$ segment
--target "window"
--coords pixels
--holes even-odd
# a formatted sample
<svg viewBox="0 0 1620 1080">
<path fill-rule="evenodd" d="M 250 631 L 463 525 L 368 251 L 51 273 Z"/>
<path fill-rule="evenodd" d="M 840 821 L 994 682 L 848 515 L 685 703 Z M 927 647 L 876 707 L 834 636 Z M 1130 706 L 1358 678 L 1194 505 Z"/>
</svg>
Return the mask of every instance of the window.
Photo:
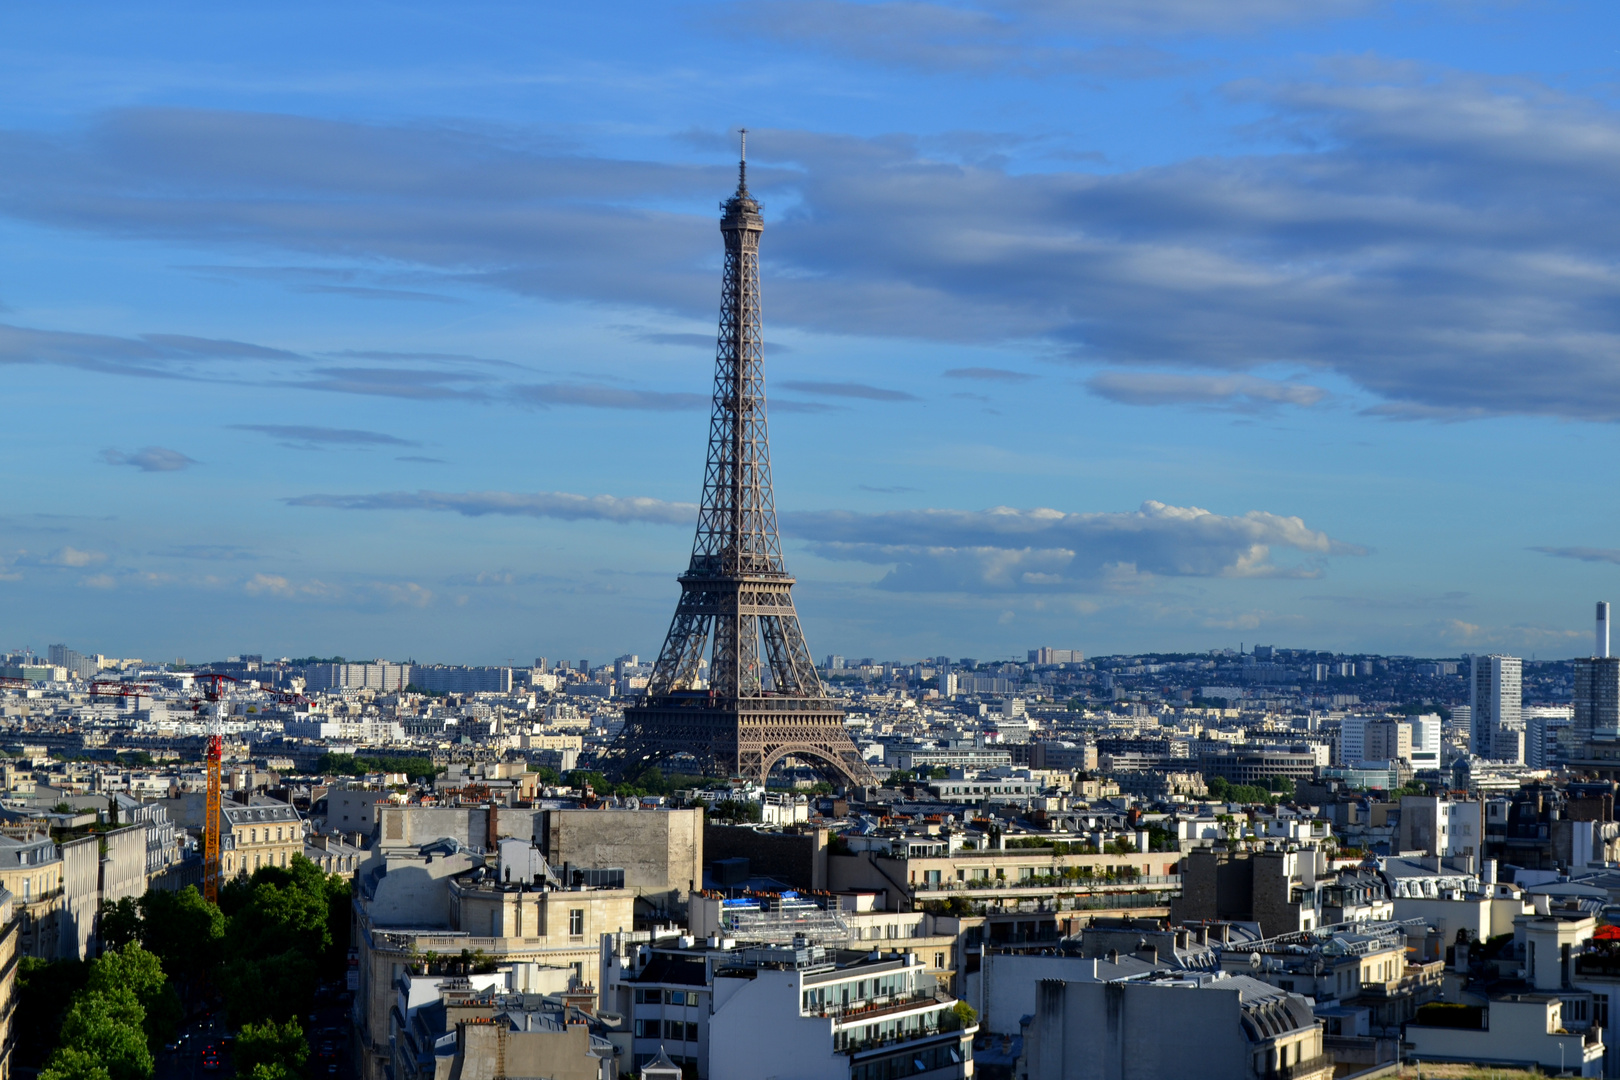
<svg viewBox="0 0 1620 1080">
<path fill-rule="evenodd" d="M 634 1032 L 636 1038 L 660 1038 L 660 1020 L 635 1020 L 634 1025 Z"/>
<path fill-rule="evenodd" d="M 635 993 L 635 1001 L 639 1004 L 659 1004 L 661 1001 L 661 990 L 653 989 L 638 988 Z"/>
<path fill-rule="evenodd" d="M 943 969 L 945 965 L 946 954 L 942 952 L 937 952 L 934 957 L 934 967 L 937 969 Z"/>
<path fill-rule="evenodd" d="M 687 994 L 683 991 L 667 991 L 666 996 L 666 1003 L 673 1005 L 685 1005 Z"/>
<path fill-rule="evenodd" d="M 569 934 L 572 936 L 582 936 L 584 933 L 584 909 L 570 909 L 569 918 Z"/>
<path fill-rule="evenodd" d="M 257 841 L 257 829 L 251 829 L 249 841 L 256 843 Z"/>
<path fill-rule="evenodd" d="M 698 1024 L 694 1022 L 687 1022 L 685 1025 L 685 1041 L 694 1042 L 698 1042 Z"/>
<path fill-rule="evenodd" d="M 664 1038 L 673 1041 L 683 1041 L 684 1031 L 685 1025 L 679 1021 L 667 1020 L 663 1022 L 664 1032 Z"/>
</svg>

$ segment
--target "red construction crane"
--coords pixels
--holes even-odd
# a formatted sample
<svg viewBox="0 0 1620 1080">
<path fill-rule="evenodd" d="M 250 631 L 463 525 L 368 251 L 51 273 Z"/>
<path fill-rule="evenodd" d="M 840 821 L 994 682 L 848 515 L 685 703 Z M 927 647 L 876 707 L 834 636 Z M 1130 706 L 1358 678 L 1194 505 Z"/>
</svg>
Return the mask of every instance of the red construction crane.
<svg viewBox="0 0 1620 1080">
<path fill-rule="evenodd" d="M 89 691 L 91 697 L 131 697 L 152 696 L 153 691 L 157 689 L 155 684 L 139 682 L 105 681 L 91 681 Z"/>
<path fill-rule="evenodd" d="M 208 718 L 208 740 L 205 756 L 207 783 L 204 836 L 204 897 L 211 902 L 217 902 L 221 875 L 222 785 L 222 722 L 218 705 L 221 701 L 223 683 L 239 681 L 229 676 L 211 673 L 198 676 L 195 681 L 204 684 L 204 699 L 192 698 L 192 708 L 199 712 L 205 703 L 215 705 Z"/>
</svg>

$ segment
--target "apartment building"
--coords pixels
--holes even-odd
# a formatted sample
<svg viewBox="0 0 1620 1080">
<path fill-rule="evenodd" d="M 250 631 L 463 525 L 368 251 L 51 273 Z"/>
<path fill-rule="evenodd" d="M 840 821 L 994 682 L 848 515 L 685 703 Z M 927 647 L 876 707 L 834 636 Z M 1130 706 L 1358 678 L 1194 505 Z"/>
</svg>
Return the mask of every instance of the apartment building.
<svg viewBox="0 0 1620 1080">
<path fill-rule="evenodd" d="M 1332 1080 L 1333 1060 L 1325 1051 L 1323 1029 L 1306 998 L 1242 974 L 1175 971 L 1122 980 L 1087 982 L 1045 979 L 1038 984 L 1035 1010 L 1025 1031 L 1024 1054 L 1016 1074 L 1031 1080 L 1160 1080 L 1165 1077 L 1194 1077 L 1210 1080 Z"/>
<path fill-rule="evenodd" d="M 10 1080 L 15 1039 L 13 1028 L 16 1005 L 16 976 L 20 958 L 19 947 L 19 926 L 16 914 L 15 896 L 0 888 L 0 1080 Z"/>
<path fill-rule="evenodd" d="M 1069 897 L 1115 897 L 1121 907 L 1163 907 L 1180 888 L 1180 852 L 1129 851 L 1123 854 L 1059 854 L 1056 846 L 963 851 L 942 837 L 869 838 L 866 849 L 828 856 L 828 887 L 835 892 L 863 891 L 881 894 L 886 911 L 915 911 L 930 901 L 948 902 L 954 898 L 978 908 L 990 903 L 1002 906 L 1051 897 L 1059 890 Z M 1075 844 L 1093 837 L 1068 836 L 1053 839 Z M 1131 845 L 1143 848 L 1142 837 L 1132 833 Z M 852 845 L 861 838 L 846 838 Z"/>
<path fill-rule="evenodd" d="M 712 938 L 748 941 L 791 940 L 793 936 L 811 934 L 818 943 L 835 948 L 876 949 L 916 956 L 944 990 L 954 988 L 961 960 L 959 949 L 963 919 L 920 911 L 890 912 L 871 908 L 872 893 L 810 899 L 789 891 L 781 895 L 730 898 L 702 895 L 692 898 L 688 929 L 696 941 Z"/>
<path fill-rule="evenodd" d="M 705 1080 L 762 1075 L 805 1078 L 856 1077 L 868 1080 L 920 1076 L 934 1080 L 971 1075 L 972 1026 L 963 1026 L 955 1010 L 956 999 L 942 989 L 919 956 L 881 949 L 843 949 L 803 934 L 772 941 L 741 942 L 728 938 L 661 937 L 644 932 L 603 939 L 601 962 L 604 1010 L 625 1017 L 622 1041 L 627 1050 L 626 1064 L 640 1068 L 662 1053 Z M 806 926 L 812 935 L 827 930 L 827 925 Z"/>
<path fill-rule="evenodd" d="M 1483 803 L 1478 800 L 1454 800 L 1447 794 L 1432 796 L 1402 796 L 1399 830 L 1399 850 L 1404 853 L 1417 852 L 1446 859 L 1482 856 L 1485 836 Z"/>
<path fill-rule="evenodd" d="M 1182 894 L 1170 907 L 1173 922 L 1230 921 L 1259 923 L 1265 936 L 1309 930 L 1323 923 L 1323 889 L 1337 881 L 1337 874 L 1329 870 L 1325 853 L 1318 847 L 1308 846 L 1290 850 L 1255 851 L 1201 848 L 1189 852 L 1182 865 Z"/>
<path fill-rule="evenodd" d="M 59 914 L 66 907 L 62 855 L 59 847 L 47 835 L 35 834 L 0 836 L 0 887 L 13 896 L 16 921 L 16 949 L 22 955 L 53 960 L 59 958 Z"/>
<path fill-rule="evenodd" d="M 391 1073 L 396 1080 L 442 1080 L 448 1078 L 504 1080 L 508 1077 L 544 1077 L 548 1080 L 614 1080 L 619 1074 L 618 1049 L 606 1036 L 606 1026 L 596 1017 L 568 1003 L 565 995 L 531 992 L 540 988 L 524 984 L 510 968 L 489 976 L 423 976 L 403 979 L 393 1017 Z"/>
<path fill-rule="evenodd" d="M 303 822 L 296 809 L 286 803 L 263 796 L 253 796 L 247 804 L 227 803 L 222 808 L 221 854 L 223 873 L 227 876 L 250 876 L 258 868 L 270 866 L 287 867 L 294 855 L 303 854 L 304 844 Z"/>
<path fill-rule="evenodd" d="M 585 883 L 599 876 L 579 868 L 564 881 L 529 839 L 508 838 L 489 849 L 467 845 L 452 836 L 413 845 L 387 839 L 393 830 L 386 814 L 380 828 L 382 839 L 359 870 L 354 901 L 357 959 L 356 1028 L 365 1080 L 382 1080 L 389 1068 L 391 1023 L 402 979 L 430 967 L 441 957 L 477 956 L 491 965 L 535 964 L 565 971 L 571 989 L 594 1003 L 600 937 L 633 928 L 635 892 L 623 886 L 623 873 L 601 875 L 615 883 L 607 888 Z M 466 825 L 470 819 L 458 809 L 437 812 L 434 822 Z M 398 832 L 432 831 L 428 821 L 401 819 Z M 477 821 L 487 820 L 485 809 L 479 809 Z"/>
</svg>

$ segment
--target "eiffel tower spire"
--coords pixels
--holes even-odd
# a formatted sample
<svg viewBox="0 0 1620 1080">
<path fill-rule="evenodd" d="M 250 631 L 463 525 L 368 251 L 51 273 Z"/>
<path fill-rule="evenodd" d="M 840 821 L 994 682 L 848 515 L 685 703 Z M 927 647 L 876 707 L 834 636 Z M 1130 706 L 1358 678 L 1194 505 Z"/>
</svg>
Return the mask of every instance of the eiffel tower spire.
<svg viewBox="0 0 1620 1080">
<path fill-rule="evenodd" d="M 714 384 L 702 500 L 690 564 L 679 580 L 683 591 L 642 703 L 626 709 L 626 724 L 605 762 L 618 773 L 689 753 L 703 771 L 763 781 L 772 766 L 787 755 L 806 759 L 849 783 L 867 781 L 870 775 L 842 725 L 843 709 L 826 695 L 800 628 L 782 555 L 770 470 L 759 285 L 759 242 L 764 229 L 760 205 L 747 190 L 745 130 L 737 191 L 721 205 L 725 256 Z M 700 671 L 708 658 L 707 686 Z"/>
</svg>

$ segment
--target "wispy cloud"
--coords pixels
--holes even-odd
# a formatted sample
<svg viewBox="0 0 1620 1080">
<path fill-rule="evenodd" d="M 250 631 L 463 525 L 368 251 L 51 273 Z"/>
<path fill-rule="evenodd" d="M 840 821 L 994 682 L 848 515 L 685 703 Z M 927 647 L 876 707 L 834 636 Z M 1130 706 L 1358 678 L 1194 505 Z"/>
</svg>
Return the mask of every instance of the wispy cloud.
<svg viewBox="0 0 1620 1080">
<path fill-rule="evenodd" d="M 364 430 L 301 425 L 259 424 L 233 424 L 226 426 L 232 430 L 249 431 L 270 436 L 281 441 L 281 445 L 299 449 L 323 449 L 334 446 L 365 447 L 379 446 L 416 447 L 422 444 L 383 433 Z"/>
<path fill-rule="evenodd" d="M 642 497 L 592 496 L 552 492 L 524 493 L 498 492 L 451 493 L 419 491 L 353 495 L 310 494 L 285 500 L 289 505 L 354 510 L 424 510 L 449 511 L 472 517 L 491 515 L 683 525 L 689 525 L 697 518 L 697 505 Z"/>
<path fill-rule="evenodd" d="M 1040 378 L 1033 374 L 1007 369 L 987 367 L 968 367 L 945 370 L 944 374 L 947 378 L 1015 384 L 1030 382 Z"/>
<path fill-rule="evenodd" d="M 178 451 L 158 446 L 148 446 L 136 451 L 128 452 L 112 449 L 102 451 L 101 457 L 107 464 L 131 466 L 145 472 L 166 472 L 181 471 L 200 462 Z"/>
<path fill-rule="evenodd" d="M 514 387 L 512 393 L 517 399 L 541 406 L 575 406 L 591 408 L 639 411 L 684 411 L 706 409 L 711 401 L 706 395 L 683 392 L 653 391 L 590 383 L 549 383 Z"/>
<path fill-rule="evenodd" d="M 1582 547 L 1578 546 L 1568 547 L 1535 546 L 1529 549 L 1549 556 L 1588 562 L 1610 563 L 1620 565 L 1620 549 L 1610 548 Z"/>
<path fill-rule="evenodd" d="M 436 595 L 429 589 L 415 582 L 376 580 L 348 582 L 331 582 L 315 578 L 295 579 L 279 574 L 258 572 L 241 583 L 242 591 L 251 597 L 321 602 L 349 607 L 358 606 L 384 609 L 401 606 L 424 608 L 432 604 Z"/>
<path fill-rule="evenodd" d="M 1311 406 L 1320 403 L 1329 395 L 1319 386 L 1243 375 L 1215 376 L 1146 372 L 1107 371 L 1086 379 L 1086 386 L 1096 395 L 1123 404 L 1143 406 L 1185 404 L 1251 411 L 1256 408 L 1280 405 Z"/>
<path fill-rule="evenodd" d="M 921 400 L 918 396 L 904 391 L 889 389 L 851 381 L 829 381 L 787 380 L 778 384 L 781 388 L 814 396 L 855 399 L 890 402 L 913 401 Z"/>
<path fill-rule="evenodd" d="M 635 339 L 646 343 L 703 349 L 710 352 L 714 351 L 717 344 L 716 335 L 711 333 L 667 332 L 640 332 L 635 335 Z M 789 353 L 793 351 L 790 347 L 766 340 L 763 344 L 763 349 L 766 355 Z"/>
</svg>

